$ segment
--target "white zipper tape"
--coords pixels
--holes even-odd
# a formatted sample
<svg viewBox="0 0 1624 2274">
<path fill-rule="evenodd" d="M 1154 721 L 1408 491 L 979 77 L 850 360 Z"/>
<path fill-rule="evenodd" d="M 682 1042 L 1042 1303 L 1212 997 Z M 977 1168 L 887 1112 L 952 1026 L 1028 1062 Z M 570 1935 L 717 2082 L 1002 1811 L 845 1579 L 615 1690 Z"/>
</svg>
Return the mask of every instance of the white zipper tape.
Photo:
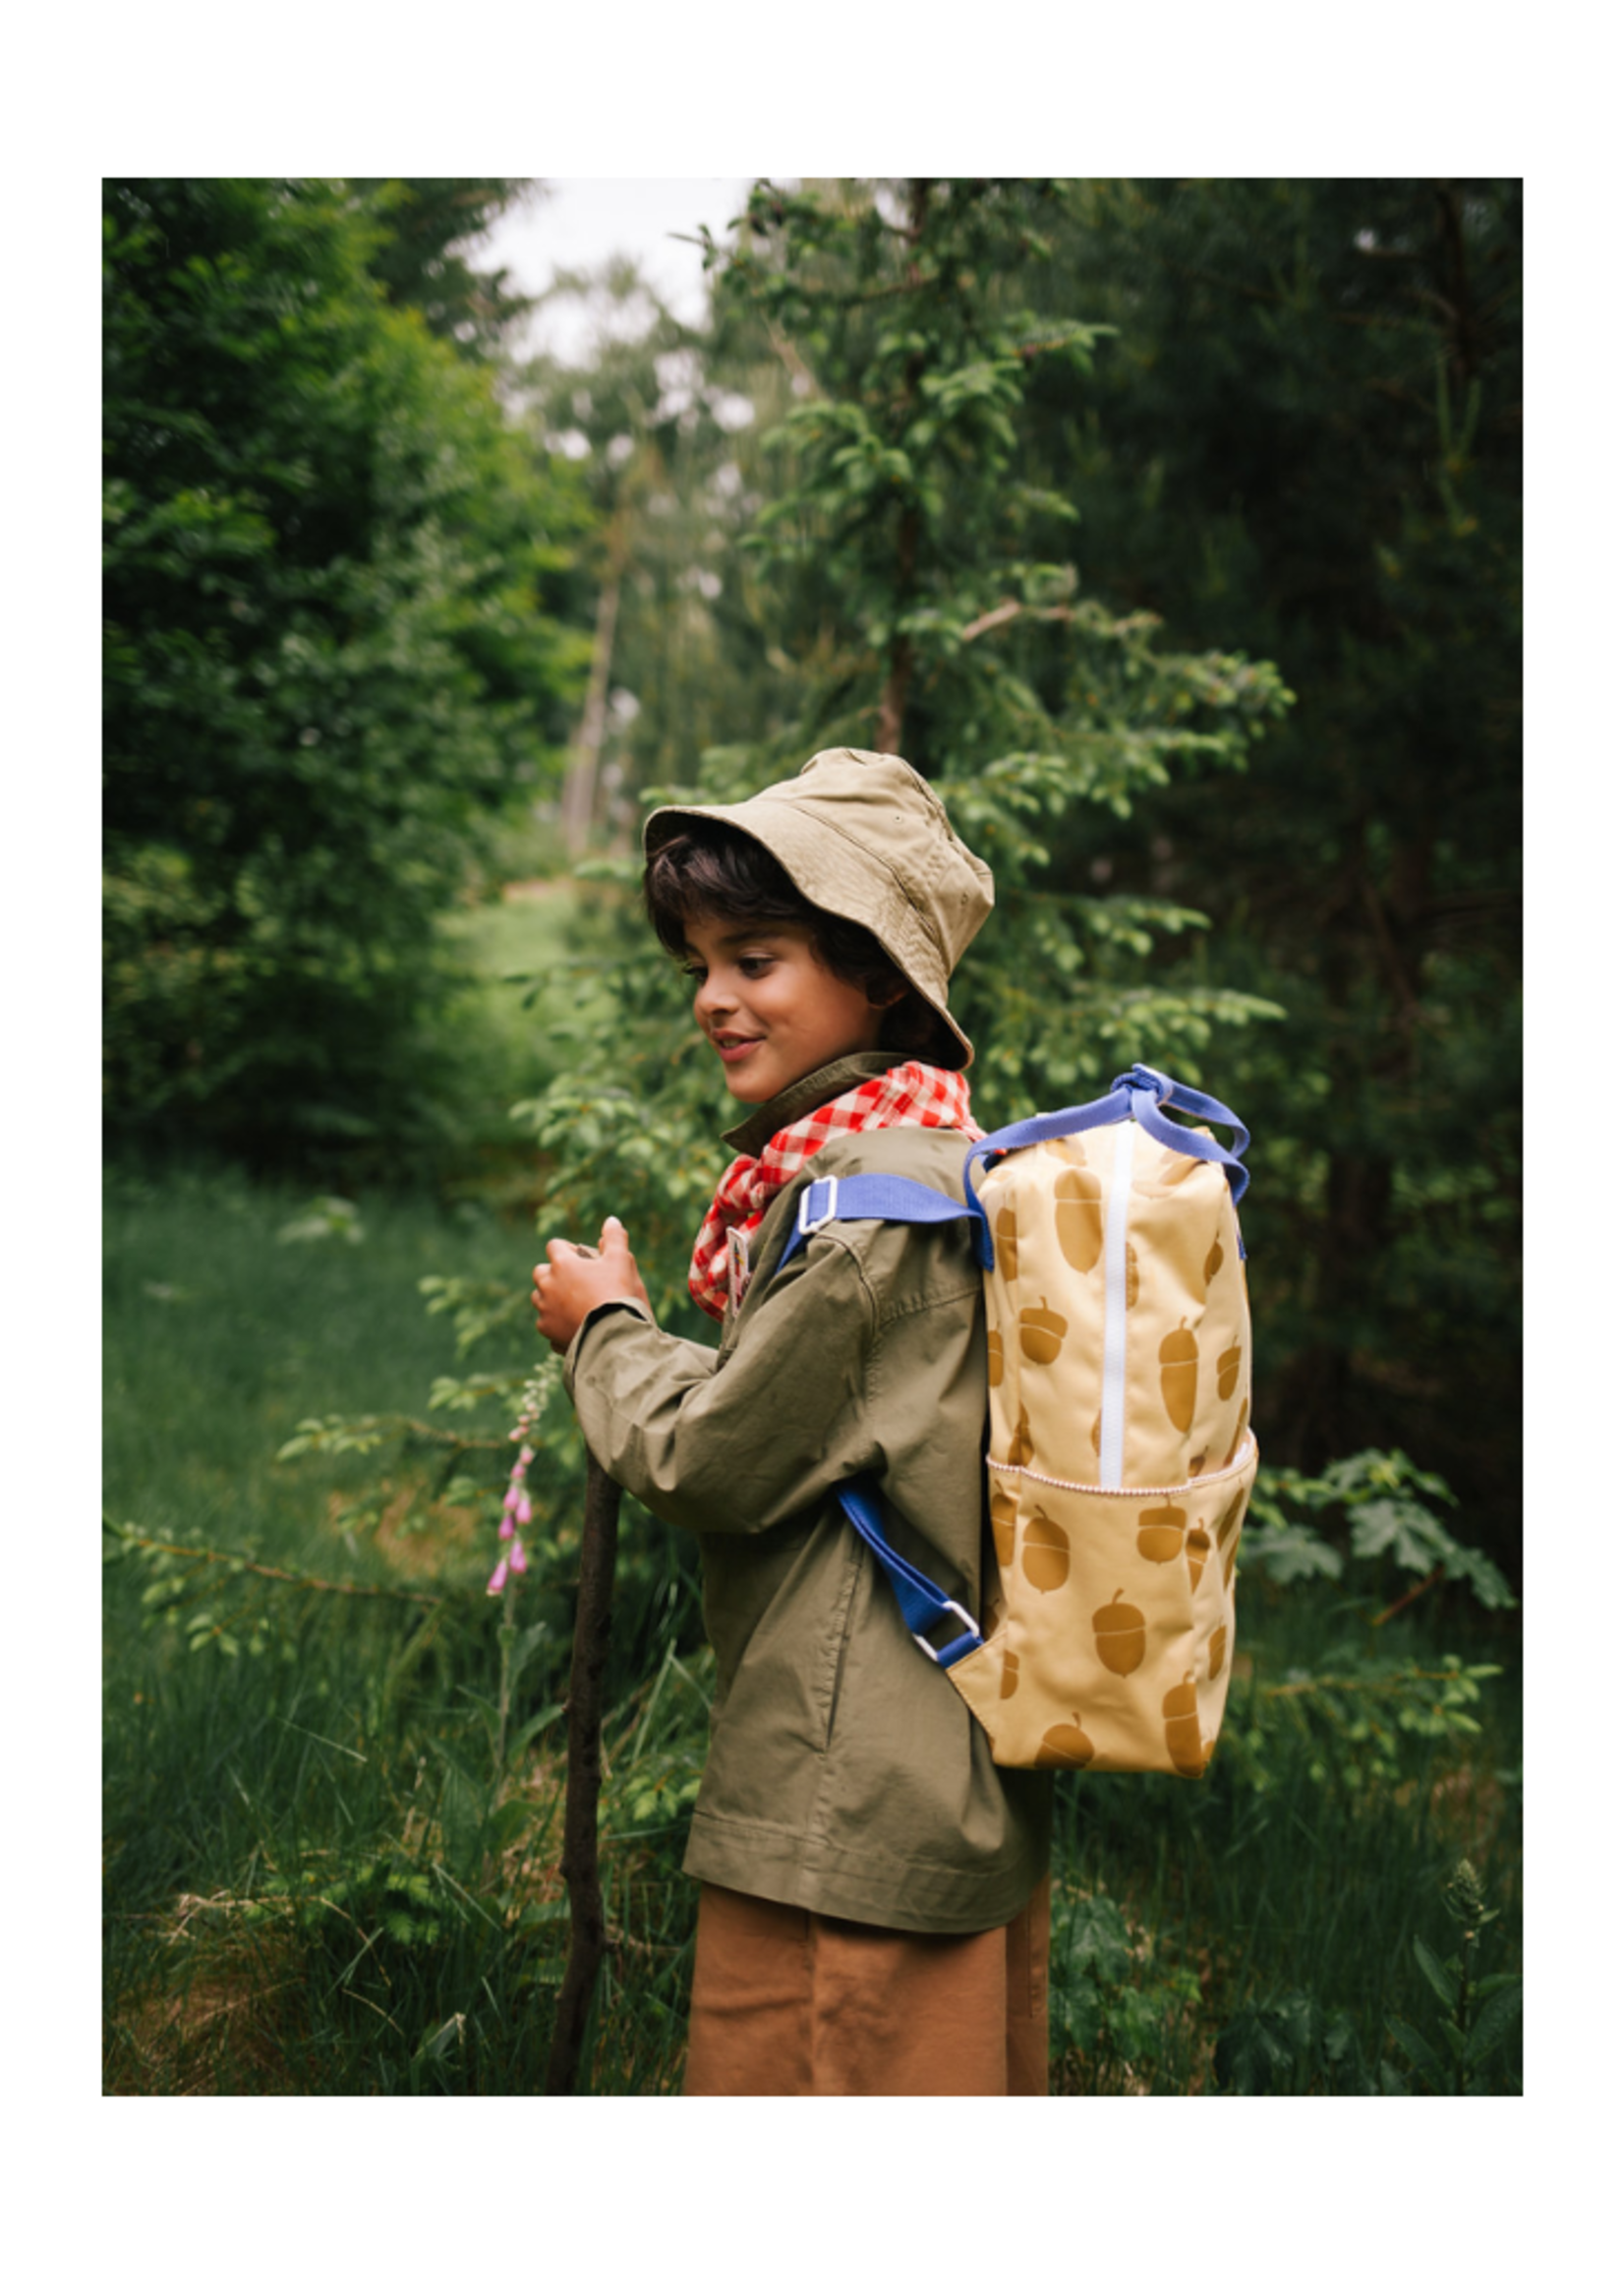
<svg viewBox="0 0 1624 2274">
<path fill-rule="evenodd" d="M 1123 1477 L 1127 1358 L 1127 1231 L 1133 1157 L 1135 1125 L 1131 1116 L 1117 1131 L 1105 1239 L 1105 1321 L 1100 1450 L 1100 1483 L 1106 1489 L 1121 1488 Z"/>
</svg>

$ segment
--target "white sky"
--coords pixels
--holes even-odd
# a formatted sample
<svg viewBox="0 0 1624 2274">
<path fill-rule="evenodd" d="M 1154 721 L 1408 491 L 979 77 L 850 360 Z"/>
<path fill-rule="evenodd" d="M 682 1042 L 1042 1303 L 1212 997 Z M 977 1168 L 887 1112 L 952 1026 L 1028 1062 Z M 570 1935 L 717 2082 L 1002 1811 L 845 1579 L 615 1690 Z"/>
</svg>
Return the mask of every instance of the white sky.
<svg viewBox="0 0 1624 2274">
<path fill-rule="evenodd" d="M 675 241 L 677 233 L 696 235 L 703 222 L 725 243 L 727 223 L 744 205 L 750 186 L 749 178 L 608 179 L 548 180 L 544 192 L 501 217 L 476 258 L 480 266 L 508 268 L 518 289 L 537 292 L 549 285 L 556 268 L 594 268 L 617 254 L 631 256 L 680 318 L 696 322 L 705 311 L 705 289 L 700 247 Z M 580 302 L 568 301 L 537 315 L 527 342 L 535 350 L 548 349 L 568 362 L 586 362 L 591 346 L 591 318 Z"/>
</svg>

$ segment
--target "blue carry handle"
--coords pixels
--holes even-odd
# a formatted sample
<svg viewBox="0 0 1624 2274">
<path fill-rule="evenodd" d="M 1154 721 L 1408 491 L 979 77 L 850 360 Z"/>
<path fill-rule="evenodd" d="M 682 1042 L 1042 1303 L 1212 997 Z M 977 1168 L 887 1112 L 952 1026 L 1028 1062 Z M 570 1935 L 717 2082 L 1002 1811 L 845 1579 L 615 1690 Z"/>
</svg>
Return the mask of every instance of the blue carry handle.
<svg viewBox="0 0 1624 2274">
<path fill-rule="evenodd" d="M 1009 1126 L 976 1141 L 969 1149 L 963 1171 L 964 1189 L 977 1216 L 974 1236 L 982 1269 L 991 1272 L 996 1257 L 992 1233 L 971 1179 L 978 1164 L 1023 1147 L 1132 1118 L 1161 1143 L 1189 1157 L 1216 1162 L 1225 1172 L 1237 1209 L 1250 1179 L 1240 1158 L 1249 1143 L 1249 1131 L 1219 1100 L 1175 1081 L 1155 1069 L 1136 1063 L 1129 1074 L 1117 1076 L 1108 1094 L 1086 1105 L 1055 1111 Z M 1163 1106 L 1219 1123 L 1235 1133 L 1234 1146 L 1227 1151 L 1212 1137 L 1167 1119 Z"/>
</svg>

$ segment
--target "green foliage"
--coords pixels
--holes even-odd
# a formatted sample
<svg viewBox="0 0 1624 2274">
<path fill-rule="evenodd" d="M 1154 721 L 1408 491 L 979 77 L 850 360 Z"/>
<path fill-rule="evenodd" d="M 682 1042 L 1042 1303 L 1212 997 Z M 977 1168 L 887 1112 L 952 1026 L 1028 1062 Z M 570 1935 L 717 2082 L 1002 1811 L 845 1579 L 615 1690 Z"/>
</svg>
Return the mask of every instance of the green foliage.
<svg viewBox="0 0 1624 2274">
<path fill-rule="evenodd" d="M 1458 1948 L 1446 1958 L 1440 1958 L 1425 1940 L 1417 1935 L 1412 1944 L 1417 1969 L 1435 2003 L 1428 2009 L 1426 2029 L 1401 2018 L 1388 2023 L 1394 2040 L 1410 2066 L 1414 2089 L 1432 2094 L 1478 2094 L 1520 2090 L 1523 1985 L 1521 1973 L 1480 1974 L 1482 1935 L 1500 1914 L 1486 1904 L 1480 1878 L 1469 1859 L 1460 1860 L 1442 1891 L 1445 1908 L 1457 1931 Z"/>
<path fill-rule="evenodd" d="M 1051 2059 L 1059 2065 L 1067 2090 L 1089 2095 L 1132 2091 L 1141 2074 L 1153 2074 L 1200 2003 L 1199 1981 L 1193 1970 L 1162 1961 L 1153 1936 L 1134 1930 L 1118 1903 L 1107 1896 L 1062 1886 L 1054 1895 L 1050 1972 Z"/>
<path fill-rule="evenodd" d="M 1384 2065 L 1373 2082 L 1349 2016 L 1342 2011 L 1327 2014 L 1309 1993 L 1289 1992 L 1245 2008 L 1220 2032 L 1214 2051 L 1214 2075 L 1220 2092 L 1245 2096 L 1329 2094 L 1344 2096 L 1404 2089 Z"/>
<path fill-rule="evenodd" d="M 1426 2029 L 1403 2018 L 1390 2018 L 1386 2027 L 1404 2063 L 1368 2058 L 1347 2013 L 1325 2013 L 1309 1992 L 1290 1991 L 1246 2007 L 1226 2025 L 1215 2043 L 1214 2074 L 1221 2091 L 1239 2094 L 1475 2094 L 1521 2091 L 1520 2057 L 1522 1975 L 1505 1973 L 1473 1979 L 1477 1937 L 1497 1914 L 1483 1904 L 1480 1881 L 1471 1861 L 1463 1858 L 1453 1868 L 1444 1889 L 1445 1905 L 1460 1934 L 1460 1951 L 1442 1961 L 1420 1934 L 1412 1938 L 1415 1988 L 1430 1994 Z"/>
<path fill-rule="evenodd" d="M 383 225 L 368 265 L 393 305 L 415 307 L 435 336 L 450 341 L 468 358 L 479 361 L 500 350 L 514 325 L 537 305 L 533 297 L 512 290 L 508 271 L 472 265 L 467 253 L 481 245 L 498 216 L 535 192 L 537 185 L 525 178 L 354 178 L 349 187 L 365 196 L 369 209 Z"/>
<path fill-rule="evenodd" d="M 751 543 L 763 564 L 756 604 L 766 639 L 785 657 L 787 701 L 756 740 L 712 746 L 684 783 L 645 794 L 710 802 L 733 799 L 801 765 L 822 742 L 899 748 L 934 781 L 963 837 L 995 869 L 1000 904 L 956 984 L 956 1006 L 978 1046 L 976 1106 L 985 1125 L 1077 1099 L 1137 1057 L 1192 1077 L 1218 1029 L 1272 1015 L 1261 996 L 1205 984 L 1169 991 L 1146 969 L 1158 943 L 1204 919 L 1154 894 L 1105 898 L 1077 888 L 1090 812 L 1127 811 L 1146 787 L 1200 765 L 1234 768 L 1290 700 L 1272 667 L 1238 654 L 1163 652 L 1145 612 L 1118 615 L 1076 592 L 1074 576 L 1038 551 L 1056 500 L 1009 479 L 1037 365 L 1054 357 L 1076 379 L 1088 372 L 1096 337 L 1087 325 L 1037 321 L 1016 295 L 1037 252 L 1032 219 L 1051 195 L 1039 184 L 913 184 L 905 222 L 892 218 L 887 189 L 787 199 L 762 187 L 721 285 L 731 341 L 752 325 L 783 344 L 801 394 L 764 440 L 786 460 L 787 488 L 758 514 Z M 572 1067 L 517 1111 L 550 1164 L 545 1229 L 592 1238 L 610 1211 L 626 1222 L 656 1300 L 683 1305 L 687 1247 L 721 1166 L 713 1132 L 725 1102 L 681 1009 L 680 994 L 625 895 L 596 915 L 609 929 L 599 1002 L 571 1024 Z M 583 873 L 626 891 L 636 864 L 599 862 Z"/>
<path fill-rule="evenodd" d="M 365 1227 L 356 1203 L 340 1195 L 322 1195 L 308 1209 L 282 1226 L 277 1235 L 280 1242 L 316 1239 L 340 1239 L 354 1246 L 366 1237 Z"/>
<path fill-rule="evenodd" d="M 1158 978 L 1227 985 L 1279 1003 L 1286 1021 L 1225 1034 L 1223 1095 L 1244 1100 L 1257 1173 L 1247 1221 L 1256 1271 L 1258 1428 L 1271 1456 L 1313 1471 L 1345 1446 L 1394 1438 L 1456 1481 L 1478 1541 L 1514 1572 L 1519 1551 L 1522 281 L 1522 186 L 1502 180 L 1211 180 L 1076 182 L 1057 201 L 1034 292 L 1060 315 L 1083 306 L 1116 328 L 1085 398 L 1040 364 L 1028 407 L 1023 472 L 1085 504 L 1058 536 L 1058 554 L 1116 611 L 1154 608 L 1192 641 L 1256 645 L 1275 659 L 1299 701 L 1252 752 L 1247 789 L 1203 774 L 1145 790 L 1127 825 L 1100 816 L 1093 850 L 1116 891 L 1150 883 L 1204 912 L 1213 927 L 1158 952 Z"/>
<path fill-rule="evenodd" d="M 1318 1522 L 1342 1512 L 1348 1555 L 1376 1565 L 1389 1557 L 1399 1573 L 1419 1575 L 1424 1588 L 1442 1580 L 1466 1583 L 1478 1603 L 1489 1611 L 1513 1607 L 1516 1601 L 1502 1572 L 1483 1551 L 1460 1542 L 1421 1495 L 1454 1508 L 1458 1498 L 1441 1477 L 1421 1471 L 1403 1451 L 1368 1451 L 1331 1462 L 1318 1478 L 1306 1479 L 1294 1469 L 1269 1465 L 1260 1475 L 1248 1514 L 1246 1548 L 1247 1570 L 1282 1586 L 1317 1576 L 1337 1580 L 1344 1572 L 1345 1553 L 1312 1525 L 1293 1522 L 1284 1512 L 1290 1507 Z M 1402 1599 L 1379 1617 L 1389 1616 L 1422 1591 L 1410 1586 Z"/>
<path fill-rule="evenodd" d="M 1459 1653 L 1447 1652 L 1424 1661 L 1412 1652 L 1372 1656 L 1366 1645 L 1319 1630 L 1320 1648 L 1312 1662 L 1288 1661 L 1275 1681 L 1257 1683 L 1231 1697 L 1223 1742 L 1235 1774 L 1263 1788 L 1280 1783 L 1282 1755 L 1301 1743 L 1306 1778 L 1315 1785 L 1339 1785 L 1350 1795 L 1413 1779 L 1422 1754 L 1443 1739 L 1480 1736 L 1479 1709 L 1484 1690 L 1504 1669 L 1493 1663 L 1465 1664 Z"/>
<path fill-rule="evenodd" d="M 435 918 L 468 877 L 472 829 L 531 784 L 574 682 L 578 649 L 551 612 L 583 509 L 563 475 L 540 473 L 504 423 L 488 375 L 431 337 L 415 312 L 389 309 L 368 267 L 385 239 L 341 184 L 145 179 L 104 185 L 106 1100 L 115 1132 L 201 1133 L 261 1154 L 423 1123 L 425 1015 L 450 983 Z"/>
</svg>

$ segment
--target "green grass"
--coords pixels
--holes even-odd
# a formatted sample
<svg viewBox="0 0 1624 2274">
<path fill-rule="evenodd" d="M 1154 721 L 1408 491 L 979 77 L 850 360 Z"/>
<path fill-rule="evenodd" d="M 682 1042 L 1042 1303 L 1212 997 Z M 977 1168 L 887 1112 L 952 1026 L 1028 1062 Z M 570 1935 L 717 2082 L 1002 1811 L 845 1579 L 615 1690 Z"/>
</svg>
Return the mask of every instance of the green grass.
<svg viewBox="0 0 1624 2274">
<path fill-rule="evenodd" d="M 386 1852 L 398 1841 L 421 1771 L 439 1786 L 454 1764 L 473 1775 L 483 1741 L 460 1688 L 491 1653 L 480 1559 L 463 1511 L 432 1512 L 445 1478 L 409 1447 L 366 1468 L 334 1458 L 278 1464 L 275 1455 L 306 1415 L 416 1409 L 448 1357 L 444 1321 L 426 1317 L 418 1278 L 450 1267 L 523 1287 L 535 1243 L 484 1214 L 379 1197 L 360 1204 L 361 1241 L 279 1239 L 313 1195 L 252 1187 L 228 1172 L 194 1172 L 155 1183 L 112 1177 L 105 1201 L 105 1512 L 131 1540 L 238 1552 L 294 1578 L 275 1581 L 191 1556 L 127 1547 L 109 1567 L 104 1649 L 108 1988 L 115 2005 L 174 1992 L 162 1946 L 180 1911 L 196 1919 L 180 1940 L 207 1951 L 260 1882 L 315 1855 L 349 1858 Z M 447 1613 L 408 1599 L 440 1590 L 448 1573 L 469 1601 Z M 319 2089 L 305 2063 L 290 2089 Z"/>
<path fill-rule="evenodd" d="M 279 1238 L 319 1195 L 203 1169 L 146 1179 L 113 1173 L 105 1195 L 105 1504 L 110 1523 L 103 1658 L 106 2090 L 122 2093 L 496 2093 L 540 2090 L 566 1937 L 560 1879 L 560 1704 L 567 1662 L 578 1485 L 566 1426 L 534 1469 L 540 1517 L 534 1573 L 495 1603 L 484 1594 L 508 1449 L 500 1399 L 430 1410 L 428 1385 L 445 1373 L 523 1371 L 537 1355 L 522 1304 L 535 1236 L 484 1206 L 361 1195 L 360 1237 Z M 1061 1779 L 1053 1976 L 1057 2090 L 1176 2094 L 1216 2089 L 1215 2056 L 1273 2048 L 1298 2038 L 1272 2089 L 1355 2091 L 1398 2062 L 1388 2021 L 1431 2025 L 1413 1938 L 1453 1949 L 1441 1884 L 1460 1855 L 1477 1862 L 1502 1917 L 1487 1931 L 1492 1967 L 1519 1964 L 1520 1789 L 1514 1620 L 1470 1629 L 1436 1593 L 1381 1630 L 1324 1585 L 1270 1595 L 1242 1565 L 1239 1670 L 1226 1736 L 1208 1779 Z M 623 1521 L 602 1843 L 614 1945 L 599 1998 L 590 2090 L 649 2095 L 678 2088 L 695 1895 L 678 1868 L 687 1807 L 702 1764 L 708 1682 L 689 1544 L 629 1509 Z M 1483 1689 L 1479 1735 L 1429 1720 L 1425 1681 L 1392 1690 L 1406 1660 L 1426 1668 L 1452 1650 L 1513 1668 Z M 510 1319 L 459 1360 L 447 1317 L 427 1316 L 417 1281 L 431 1274 L 488 1283 L 516 1297 Z M 334 1414 L 413 1417 L 441 1435 L 384 1429 L 371 1453 L 275 1458 L 303 1419 Z M 1515 2089 L 1509 2052 L 1488 2080 Z"/>
</svg>

